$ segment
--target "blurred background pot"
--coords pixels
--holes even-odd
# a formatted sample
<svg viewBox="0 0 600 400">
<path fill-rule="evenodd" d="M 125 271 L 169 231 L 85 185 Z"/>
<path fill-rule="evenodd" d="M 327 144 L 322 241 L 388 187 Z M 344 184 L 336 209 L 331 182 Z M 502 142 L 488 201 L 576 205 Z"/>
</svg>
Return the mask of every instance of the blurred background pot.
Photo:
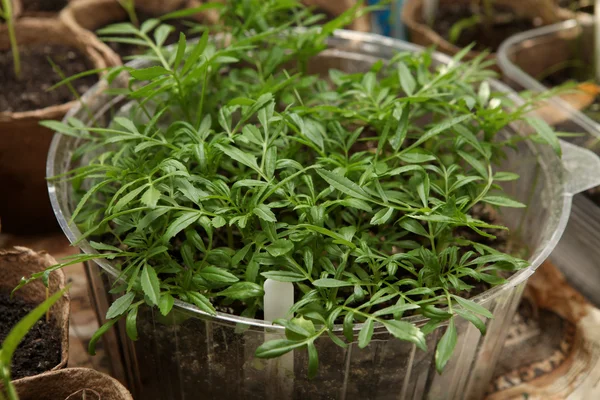
<svg viewBox="0 0 600 400">
<path fill-rule="evenodd" d="M 47 193 L 44 170 L 46 156 L 53 132 L 39 125 L 40 121 L 50 119 L 60 120 L 71 107 L 75 105 L 77 101 L 70 101 L 63 104 L 57 104 L 37 109 L 22 111 L 0 111 L 0 182 L 2 195 L 0 195 L 0 214 L 5 232 L 33 234 L 57 229 Z M 112 63 L 97 50 L 103 45 L 93 38 L 77 36 L 64 24 L 57 20 L 24 18 L 16 21 L 15 30 L 21 53 L 36 46 L 55 45 L 67 46 L 82 55 L 92 68 L 104 68 Z M 10 46 L 5 26 L 0 26 L 0 51 L 7 51 Z M 53 76 L 49 74 L 47 87 L 51 86 Z M 35 91 L 44 92 L 44 88 L 36 86 Z M 28 76 L 24 74 L 21 79 L 27 80 Z"/>
<path fill-rule="evenodd" d="M 462 47 L 450 42 L 447 37 L 448 32 L 456 22 L 475 14 L 469 13 L 459 14 L 457 10 L 466 9 L 478 3 L 471 0 L 405 0 L 404 7 L 402 13 L 402 19 L 408 30 L 409 37 L 412 42 L 424 46 L 435 46 L 437 50 L 452 55 L 458 53 Z M 509 35 L 508 31 L 519 29 L 518 24 L 523 25 L 521 30 L 556 22 L 561 19 L 561 15 L 552 0 L 529 0 L 525 1 L 513 0 L 496 0 L 492 2 L 493 6 L 503 11 L 502 13 L 497 10 L 493 10 L 494 23 L 488 39 L 499 45 L 503 35 Z M 481 54 L 480 47 L 468 53 L 467 58 L 471 59 Z M 477 31 L 464 45 L 468 45 L 472 40 L 479 41 L 483 36 Z M 491 48 L 487 58 L 491 60 L 495 58 L 495 48 Z M 438 30 L 441 25 L 445 25 L 444 32 Z M 490 45 L 483 41 L 481 45 Z M 510 19 L 505 21 L 506 17 Z"/>
<path fill-rule="evenodd" d="M 505 78 L 512 86 L 536 92 L 543 92 L 566 81 L 581 82 L 576 86 L 585 90 L 574 91 L 554 97 L 538 111 L 538 115 L 554 125 L 558 131 L 577 134 L 568 141 L 600 153 L 600 114 L 596 111 L 599 107 L 598 102 L 598 85 L 593 82 L 593 63 L 594 30 L 592 20 L 570 20 L 516 35 L 503 42 L 498 54 L 498 61 Z M 600 270 L 597 263 L 600 258 L 600 193 L 595 189 L 574 198 L 572 217 L 566 229 L 565 236 L 559 245 L 553 259 L 554 264 L 562 270 L 568 281 L 596 305 L 600 307 L 600 293 L 596 285 L 600 280 Z"/>
</svg>

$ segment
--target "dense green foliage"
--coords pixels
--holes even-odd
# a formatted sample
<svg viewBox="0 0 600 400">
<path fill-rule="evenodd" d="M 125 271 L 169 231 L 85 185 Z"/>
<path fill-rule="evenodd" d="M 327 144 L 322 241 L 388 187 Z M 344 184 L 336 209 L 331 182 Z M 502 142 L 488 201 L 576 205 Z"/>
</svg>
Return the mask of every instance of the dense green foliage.
<svg viewBox="0 0 600 400">
<path fill-rule="evenodd" d="M 466 318 L 483 332 L 489 311 L 464 296 L 480 281 L 492 286 L 504 282 L 501 271 L 516 271 L 528 263 L 493 248 L 495 233 L 506 229 L 494 221 L 478 220 L 472 209 L 525 206 L 503 195 L 497 182 L 518 179 L 517 175 L 493 167 L 518 137 L 506 138 L 497 134 L 508 124 L 523 117 L 529 106 L 511 107 L 500 93 L 492 93 L 486 79 L 493 75 L 480 59 L 460 64 L 460 55 L 448 66 L 433 66 L 430 52 L 397 54 L 390 60 L 377 62 L 361 74 L 330 69 L 323 77 L 313 73 L 311 67 L 323 64 L 326 41 L 334 29 L 344 26 L 357 14 L 356 8 L 322 27 L 315 24 L 320 19 L 291 0 L 236 0 L 219 7 L 227 34 L 211 38 L 206 34 L 195 44 L 187 44 L 184 34 L 172 49 L 162 45 L 172 28 L 158 20 L 146 21 L 139 29 L 130 24 L 117 24 L 101 32 L 115 40 L 146 46 L 152 66 L 116 68 L 107 75 L 110 81 L 123 71 L 128 74 L 128 86 L 114 91 L 132 102 L 107 128 L 88 125 L 74 118 L 65 123 L 47 121 L 45 125 L 62 133 L 87 139 L 75 157 L 86 157 L 82 166 L 57 179 L 69 179 L 80 201 L 72 217 L 100 254 L 80 256 L 66 263 L 97 257 L 110 258 L 122 272 L 123 284 L 114 290 L 123 294 L 108 310 L 109 323 L 100 334 L 119 318 L 126 317 L 128 333 L 135 340 L 137 310 L 143 303 L 158 307 L 166 316 L 179 298 L 212 315 L 218 307 L 229 307 L 244 316 L 261 318 L 265 279 L 294 283 L 296 299 L 289 319 L 276 321 L 287 328 L 287 338 L 266 343 L 257 350 L 258 357 L 275 357 L 296 348 L 308 348 L 311 374 L 317 373 L 316 339 L 325 334 L 342 347 L 347 343 L 331 333 L 336 322 L 343 325 L 346 342 L 355 340 L 354 325 L 364 323 L 358 334 L 359 347 L 366 347 L 379 323 L 392 335 L 425 349 L 425 336 L 444 322 L 450 323 L 435 355 L 440 372 L 456 344 L 455 318 Z M 430 318 L 422 329 L 401 319 L 408 313 Z M 558 141 L 546 128 L 541 138 L 558 148 Z M 290 33 L 290 25 L 307 27 Z"/>
</svg>

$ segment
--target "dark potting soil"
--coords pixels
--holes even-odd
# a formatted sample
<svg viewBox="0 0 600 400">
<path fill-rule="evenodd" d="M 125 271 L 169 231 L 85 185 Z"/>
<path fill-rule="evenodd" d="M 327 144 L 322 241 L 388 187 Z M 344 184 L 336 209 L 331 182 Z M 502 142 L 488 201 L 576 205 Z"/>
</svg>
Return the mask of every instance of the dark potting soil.
<svg viewBox="0 0 600 400">
<path fill-rule="evenodd" d="M 61 359 L 61 333 L 53 321 L 47 322 L 42 318 L 32 328 L 20 344 L 14 354 L 12 364 L 12 379 L 17 379 L 38 374 L 49 370 L 59 364 Z M 0 343 L 4 341 L 10 330 L 36 306 L 17 298 L 10 298 L 10 292 L 0 291 Z"/>
<path fill-rule="evenodd" d="M 175 19 L 164 22 L 176 28 L 170 33 L 165 42 L 165 45 L 169 45 L 177 43 L 179 39 L 179 33 L 183 32 L 188 40 L 200 35 L 197 33 L 190 33 L 191 26 L 195 23 L 191 20 L 181 19 Z M 107 40 L 106 42 L 110 48 L 118 54 L 122 59 L 127 60 L 130 56 L 142 54 L 148 50 L 148 48 L 132 44 L 118 43 Z M 140 25 L 149 19 L 156 18 L 156 15 L 152 15 L 136 9 L 136 14 Z M 130 22 L 127 18 L 120 21 L 115 21 L 111 23 Z"/>
<path fill-rule="evenodd" d="M 46 90 L 62 80 L 48 61 L 49 57 L 59 67 L 63 74 L 67 77 L 92 69 L 93 66 L 82 53 L 71 47 L 60 45 L 34 45 L 32 46 L 21 46 L 20 50 L 21 62 L 21 79 L 16 78 L 14 71 L 12 51 L 4 51 L 0 52 L 0 111 L 10 111 L 14 112 L 23 111 L 28 111 L 65 103 L 73 100 L 73 96 L 66 85 L 51 91 Z M 80 93 L 87 91 L 98 79 L 96 75 L 90 75 L 79 79 L 72 82 L 73 87 Z"/>
<path fill-rule="evenodd" d="M 487 26 L 481 22 L 469 28 L 463 29 L 455 45 L 462 48 L 471 44 L 475 43 L 473 50 L 480 51 L 489 50 L 496 51 L 500 45 L 505 39 L 514 34 L 531 29 L 535 27 L 531 20 L 515 16 L 505 7 L 494 5 L 494 19 L 492 26 Z M 433 29 L 445 39 L 450 41 L 450 32 L 453 26 L 458 22 L 474 15 L 474 14 L 469 4 L 450 4 L 438 9 L 438 14 L 434 22 Z M 502 22 L 498 16 L 500 14 L 508 16 L 508 18 L 502 18 Z"/>
<path fill-rule="evenodd" d="M 57 12 L 62 10 L 68 4 L 68 0 L 21 0 L 22 6 L 24 12 Z"/>
</svg>

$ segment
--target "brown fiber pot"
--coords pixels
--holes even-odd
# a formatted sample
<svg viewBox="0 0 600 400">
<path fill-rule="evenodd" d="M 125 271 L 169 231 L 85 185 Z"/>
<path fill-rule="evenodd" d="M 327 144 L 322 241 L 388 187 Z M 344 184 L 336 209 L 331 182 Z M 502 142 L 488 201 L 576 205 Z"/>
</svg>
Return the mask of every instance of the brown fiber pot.
<svg viewBox="0 0 600 400">
<path fill-rule="evenodd" d="M 407 28 L 411 42 L 424 46 L 435 46 L 437 50 L 453 56 L 462 49 L 456 46 L 445 39 L 434 30 L 424 21 L 422 16 L 424 0 L 406 0 L 403 7 L 402 14 L 402 20 Z M 541 24 L 547 24 L 557 22 L 565 18 L 565 15 L 561 13 L 557 6 L 550 9 L 544 7 L 540 7 L 538 3 L 545 2 L 549 0 L 493 0 L 497 4 L 504 5 L 510 7 L 519 15 L 523 15 L 532 19 L 539 19 Z M 439 0 L 439 7 L 442 8 L 446 5 L 461 3 L 468 4 L 472 3 L 472 0 Z M 466 55 L 466 59 L 473 59 L 482 53 L 477 51 L 471 51 Z M 490 53 L 487 58 L 491 60 L 495 60 L 495 53 Z"/>
<path fill-rule="evenodd" d="M 83 32 L 88 35 L 94 35 L 92 32 L 100 28 L 113 23 L 120 22 L 127 19 L 127 13 L 119 3 L 115 0 L 79 0 L 70 3 L 60 14 L 61 20 L 74 31 Z M 196 0 L 139 0 L 135 3 L 137 9 L 152 15 L 160 16 L 173 11 L 184 8 L 192 8 L 200 6 L 202 3 Z M 215 23 L 218 17 L 217 13 L 213 10 L 211 10 L 189 17 L 201 23 Z"/>
<path fill-rule="evenodd" d="M 303 0 L 303 3 L 309 6 L 317 7 L 334 16 L 338 16 L 350 8 L 356 5 L 357 0 Z M 354 30 L 364 32 L 369 32 L 371 27 L 368 16 L 364 15 L 353 22 L 348 28 Z"/>
<path fill-rule="evenodd" d="M 0 289 L 11 291 L 18 285 L 22 277 L 28 277 L 49 267 L 56 264 L 56 260 L 44 252 L 38 252 L 22 247 L 16 247 L 8 250 L 0 250 Z M 52 371 L 58 370 L 66 367 L 68 358 L 70 297 L 65 292 L 50 311 L 51 317 L 61 331 L 61 362 L 50 370 Z M 46 288 L 41 280 L 36 280 L 15 292 L 14 296 L 33 304 L 41 304 L 46 298 Z M 65 274 L 60 270 L 50 273 L 49 280 L 48 293 L 54 293 L 65 288 Z"/>
<path fill-rule="evenodd" d="M 58 371 L 49 372 L 32 377 L 20 379 L 13 382 L 21 400 L 133 400 L 133 398 L 126 388 L 116 380 L 107 375 L 91 369 L 79 368 L 68 368 Z M 85 390 L 85 397 L 82 396 Z"/>
<path fill-rule="evenodd" d="M 65 114 L 76 102 L 74 101 L 64 104 L 59 104 L 40 109 L 21 112 L 0 111 L 0 194 L 0 217 L 5 231 L 9 233 L 38 233 L 58 229 L 50 204 L 45 178 L 46 155 L 54 132 L 39 125 L 40 121 L 48 119 L 61 120 Z M 21 48 L 36 44 L 52 43 L 71 46 L 84 54 L 95 68 L 103 68 L 115 64 L 116 56 L 106 57 L 105 53 L 111 50 L 92 36 L 77 35 L 58 19 L 39 19 L 26 17 L 16 21 L 15 28 L 18 43 Z M 8 50 L 10 46 L 5 26 L 0 26 L 0 50 Z"/>
</svg>

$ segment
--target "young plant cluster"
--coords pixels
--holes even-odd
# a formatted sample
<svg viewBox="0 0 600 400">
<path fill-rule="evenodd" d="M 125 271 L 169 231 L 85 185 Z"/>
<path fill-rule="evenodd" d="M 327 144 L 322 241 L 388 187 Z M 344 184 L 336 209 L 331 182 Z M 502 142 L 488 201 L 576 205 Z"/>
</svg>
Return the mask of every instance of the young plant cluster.
<svg viewBox="0 0 600 400">
<path fill-rule="evenodd" d="M 495 234 L 506 229 L 497 221 L 478 220 L 473 209 L 525 206 L 503 194 L 498 182 L 518 179 L 517 175 L 494 168 L 506 149 L 522 138 L 500 136 L 504 126 L 523 117 L 528 106 L 506 109 L 507 100 L 491 91 L 486 79 L 493 75 L 480 59 L 460 64 L 461 55 L 448 65 L 435 66 L 430 52 L 398 54 L 357 74 L 332 69 L 321 76 L 311 71 L 326 58 L 327 39 L 334 30 L 348 24 L 359 12 L 357 7 L 323 26 L 317 25 L 319 18 L 292 0 L 235 0 L 219 6 L 224 24 L 213 38 L 206 32 L 196 44 L 188 44 L 183 33 L 174 48 L 162 46 L 172 27 L 160 20 L 148 20 L 137 29 L 133 24 L 116 24 L 102 31 L 115 40 L 147 46 L 145 67 L 118 67 L 107 74 L 109 82 L 122 72 L 128 73 L 128 85 L 112 91 L 132 101 L 104 128 L 72 118 L 66 123 L 47 121 L 45 125 L 66 135 L 87 139 L 74 155 L 83 165 L 55 179 L 69 179 L 79 203 L 71 216 L 99 254 L 77 256 L 51 269 L 86 259 L 107 258 L 122 272 L 115 291 L 123 294 L 108 310 L 109 323 L 100 329 L 99 335 L 124 316 L 130 338 L 137 339 L 136 319 L 139 307 L 148 304 L 167 316 L 177 299 L 191 303 L 209 315 L 225 308 L 245 317 L 262 318 L 265 279 L 294 283 L 296 301 L 287 318 L 275 322 L 286 327 L 287 339 L 269 341 L 257 349 L 257 357 L 276 357 L 294 349 L 307 348 L 310 358 L 310 374 L 316 373 L 318 362 L 315 341 L 325 334 L 342 347 L 357 339 L 360 348 L 368 345 L 378 325 L 395 337 L 426 349 L 425 336 L 442 324 L 448 325 L 437 349 L 436 362 L 440 372 L 449 359 L 457 339 L 455 320 L 463 317 L 485 332 L 481 317 L 492 317 L 488 310 L 467 298 L 475 284 L 497 285 L 504 282 L 503 274 L 528 266 L 526 262 L 494 248 Z M 402 319 L 406 315 L 422 315 L 430 321 L 420 328 Z M 558 141 L 544 125 L 540 136 L 558 149 Z M 343 325 L 343 337 L 333 334 L 334 325 Z M 354 326 L 362 326 L 356 339 Z"/>
</svg>

